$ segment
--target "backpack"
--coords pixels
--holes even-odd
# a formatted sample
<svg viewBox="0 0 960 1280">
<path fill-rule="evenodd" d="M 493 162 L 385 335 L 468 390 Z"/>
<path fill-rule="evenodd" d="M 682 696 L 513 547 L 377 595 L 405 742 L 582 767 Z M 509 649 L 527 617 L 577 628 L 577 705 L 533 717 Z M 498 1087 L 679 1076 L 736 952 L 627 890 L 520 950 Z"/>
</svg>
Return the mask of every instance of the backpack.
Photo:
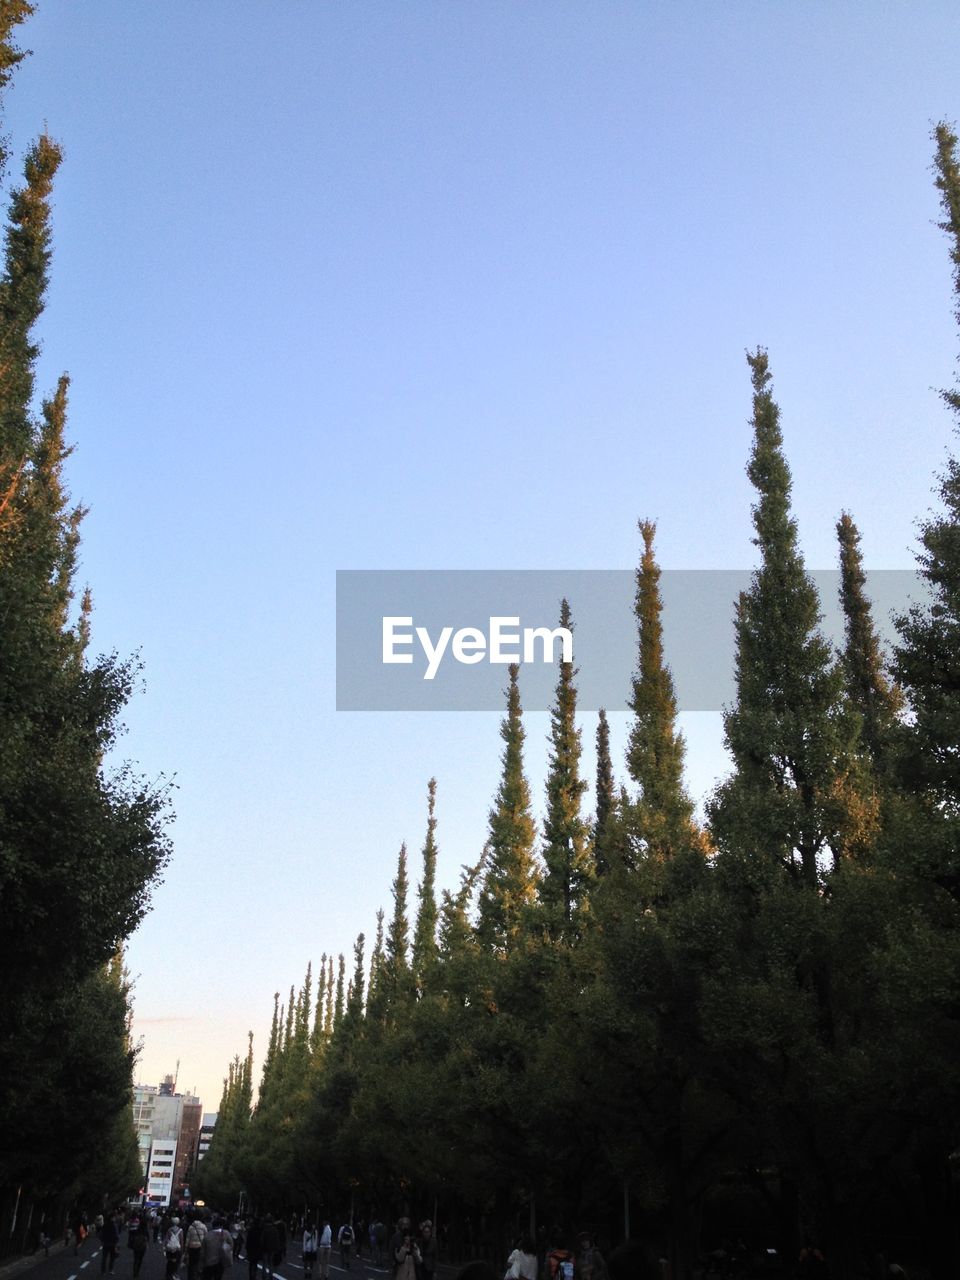
<svg viewBox="0 0 960 1280">
<path fill-rule="evenodd" d="M 573 1258 L 569 1254 L 559 1257 L 554 1256 L 556 1262 L 556 1266 L 553 1276 L 553 1280 L 574 1280 L 574 1274 L 575 1268 Z"/>
<path fill-rule="evenodd" d="M 353 1235 L 352 1228 L 346 1225 L 341 1232 L 341 1243 L 346 1244 L 353 1244 Z"/>
</svg>

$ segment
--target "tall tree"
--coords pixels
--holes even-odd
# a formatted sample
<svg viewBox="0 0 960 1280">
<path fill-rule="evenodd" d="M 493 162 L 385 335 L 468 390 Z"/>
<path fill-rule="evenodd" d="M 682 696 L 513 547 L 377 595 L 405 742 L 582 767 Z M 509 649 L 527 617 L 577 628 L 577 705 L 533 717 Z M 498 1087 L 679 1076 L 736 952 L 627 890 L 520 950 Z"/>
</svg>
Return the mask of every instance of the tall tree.
<svg viewBox="0 0 960 1280">
<path fill-rule="evenodd" d="M 604 858 L 606 869 L 596 891 L 600 980 L 584 1002 L 584 1039 L 596 1055 L 606 1057 L 607 1088 L 592 1101 L 607 1155 L 623 1177 L 636 1181 L 655 1177 L 661 1183 L 668 1217 L 671 1274 L 687 1280 L 696 1250 L 695 1207 L 721 1143 L 726 1119 L 714 1093 L 704 1087 L 707 1059 L 698 1029 L 698 980 L 672 930 L 673 921 L 693 913 L 691 901 L 707 876 L 706 841 L 693 819 L 693 806 L 683 782 L 684 742 L 677 728 L 677 708 L 672 677 L 664 659 L 660 570 L 654 554 L 655 524 L 640 521 L 643 549 L 636 577 L 635 613 L 639 653 L 630 702 L 633 718 L 628 741 L 627 766 L 637 794 L 621 796 L 619 816 L 608 799 L 606 807 Z M 605 764 L 608 792 L 612 790 L 612 770 Z"/>
<path fill-rule="evenodd" d="M 781 867 L 796 881 L 814 892 L 851 843 L 861 839 L 870 816 L 863 806 L 857 742 L 858 720 L 842 698 L 843 676 L 820 629 L 819 599 L 805 570 L 790 506 L 791 476 L 783 451 L 779 408 L 773 398 L 766 351 L 759 349 L 747 357 L 752 374 L 754 443 L 747 471 L 758 494 L 752 515 L 760 561 L 749 590 L 740 595 L 736 615 L 736 703 L 724 716 L 726 742 L 733 759 L 734 775 L 718 788 L 711 805 L 712 825 L 721 846 L 752 863 L 756 872 Z"/>
<path fill-rule="evenodd" d="M 382 907 L 377 910 L 375 940 L 371 955 L 368 988 L 367 1011 L 367 1020 L 370 1027 L 378 1026 L 382 1021 L 384 1014 L 384 997 L 383 982 L 385 958 L 384 951 L 385 940 L 384 935 L 384 911 Z"/>
<path fill-rule="evenodd" d="M 365 981 L 364 962 L 364 954 L 365 936 L 361 931 L 356 940 L 354 946 L 354 956 L 355 964 L 354 971 L 350 985 L 350 994 L 347 1004 L 346 1015 L 352 1034 L 357 1035 L 363 1022 Z"/>
<path fill-rule="evenodd" d="M 341 1022 L 345 1006 L 345 959 L 342 952 L 338 957 L 338 964 L 336 984 L 336 992 L 333 1016 L 333 1030 L 335 1033 Z"/>
<path fill-rule="evenodd" d="M 836 524 L 840 548 L 840 598 L 845 620 L 845 642 L 842 654 L 842 664 L 848 696 L 861 717 L 860 740 L 877 767 L 887 765 L 898 715 L 903 702 L 902 695 L 886 676 L 879 637 L 873 623 L 871 605 L 866 593 L 866 577 L 863 569 L 859 531 L 849 514 L 843 513 Z"/>
<path fill-rule="evenodd" d="M 524 736 L 519 688 L 519 665 L 510 664 L 507 696 L 507 714 L 501 725 L 501 736 L 504 742 L 501 779 L 493 808 L 490 813 L 485 874 L 480 894 L 477 933 L 485 946 L 500 949 L 507 947 L 520 931 L 536 892 L 536 877 L 533 856 L 535 829 L 531 810 L 529 786 L 523 770 L 523 750 Z"/>
<path fill-rule="evenodd" d="M 6 226 L 0 289 L 0 616 L 4 624 L 0 659 L 0 906 L 5 922 L 0 941 L 6 995 L 0 1005 L 0 1127 L 26 1161 L 18 1168 L 8 1160 L 0 1173 L 0 1251 L 9 1239 L 6 1206 L 32 1192 L 35 1169 L 24 1124 L 35 1126 L 33 1143 L 39 1150 L 57 1102 L 36 1092 L 45 1076 L 51 1092 L 59 1090 L 70 1054 L 88 1054 L 71 1028 L 76 991 L 89 993 L 93 1019 L 104 1012 L 109 993 L 96 989 L 112 955 L 146 913 L 151 886 L 168 857 L 165 789 L 145 785 L 128 769 L 109 773 L 103 759 L 122 728 L 119 719 L 137 678 L 137 663 L 88 656 L 90 597 L 86 591 L 75 619 L 74 593 L 81 508 L 70 503 L 65 477 L 68 380 L 62 376 L 53 394 L 35 409 L 36 324 L 44 305 L 51 253 L 50 196 L 61 156 L 59 146 L 44 133 L 26 155 L 23 182 L 12 193 Z M 23 55 L 12 42 L 13 29 L 33 10 L 30 4 L 0 0 L 0 90 Z M 120 1074 L 130 1066 L 112 1043 L 104 1024 L 102 1069 L 110 1059 Z M 77 1071 L 95 1072 L 96 1063 L 77 1057 Z M 31 1081 L 32 1102 L 25 1103 L 23 1081 Z M 67 1182 L 67 1128 L 61 1164 Z M 7 156 L 0 141 L 0 167 Z"/>
<path fill-rule="evenodd" d="M 610 863 L 610 846 L 612 838 L 612 824 L 616 816 L 617 793 L 610 748 L 610 730 L 605 710 L 600 708 L 596 738 L 596 810 L 593 834 L 594 861 L 596 875 L 601 878 L 608 870 Z"/>
<path fill-rule="evenodd" d="M 267 1050 L 264 1062 L 258 1100 L 262 1101 L 273 1069 L 282 1047 L 282 1025 L 279 992 L 275 992 L 273 1015 Z"/>
<path fill-rule="evenodd" d="M 334 993 L 334 967 L 332 953 L 329 958 L 327 975 L 326 998 L 324 1021 L 324 1037 L 328 1042 L 332 1033 L 334 1022 L 334 1010 L 335 1006 Z"/>
<path fill-rule="evenodd" d="M 646 519 L 638 523 L 644 546 L 636 577 L 635 612 L 638 635 L 638 668 L 633 678 L 630 705 L 634 717 L 628 740 L 627 769 L 639 792 L 627 811 L 627 828 L 634 847 L 634 857 L 649 858 L 663 863 L 700 840 L 692 821 L 693 805 L 683 784 L 684 741 L 676 726 L 677 708 L 672 676 L 664 661 L 660 580 L 661 572 L 654 553 L 655 524 Z"/>
<path fill-rule="evenodd" d="M 921 527 L 920 572 L 932 597 L 929 604 L 915 606 L 897 621 L 901 640 L 895 651 L 895 675 L 909 702 L 913 728 L 904 743 L 903 765 L 905 782 L 926 803 L 931 820 L 928 836 L 929 859 L 939 882 L 960 898 L 960 761 L 956 747 L 960 739 L 960 460 L 951 454 L 939 479 L 940 510 Z M 957 319 L 960 324 L 960 169 L 957 134 L 943 122 L 935 128 L 935 173 L 945 219 L 939 225 L 949 236 Z M 960 422 L 960 390 L 946 390 L 941 394 Z"/>
<path fill-rule="evenodd" d="M 435 815 L 436 793 L 436 778 L 431 778 L 428 784 L 428 815 L 427 830 L 423 850 L 423 875 L 418 891 L 418 910 L 413 939 L 411 966 L 416 989 L 421 992 L 425 989 L 437 959 L 437 908 L 435 887 L 437 858 L 436 830 L 437 820 Z"/>
<path fill-rule="evenodd" d="M 321 963 L 317 987 L 316 1001 L 310 1040 L 311 1057 L 317 1057 L 324 1042 L 323 1014 L 326 985 L 327 956 L 325 952 L 321 958 Z"/>
<path fill-rule="evenodd" d="M 295 987 L 291 983 L 286 1009 L 284 1024 L 284 1035 L 283 1042 L 284 1048 L 288 1048 L 292 1044 L 293 1039 L 295 1016 Z"/>
<path fill-rule="evenodd" d="M 387 931 L 383 972 L 386 1017 L 395 1018 L 399 1009 L 404 1005 L 411 992 L 409 953 L 409 923 L 407 911 L 408 895 L 407 846 L 402 842 L 398 857 L 397 873 L 392 885 L 393 901 L 393 913 Z"/>
<path fill-rule="evenodd" d="M 561 653 L 558 682 L 551 714 L 550 749 L 546 787 L 546 811 L 542 854 L 545 867 L 538 889 L 548 932 L 557 937 L 568 932 L 578 912 L 590 878 L 589 854 L 586 828 L 580 814 L 581 802 L 588 785 L 580 776 L 581 735 L 576 723 L 576 670 L 571 662 L 563 661 Z M 572 631 L 573 627 L 569 602 L 563 598 L 560 611 L 560 627 Z"/>
</svg>

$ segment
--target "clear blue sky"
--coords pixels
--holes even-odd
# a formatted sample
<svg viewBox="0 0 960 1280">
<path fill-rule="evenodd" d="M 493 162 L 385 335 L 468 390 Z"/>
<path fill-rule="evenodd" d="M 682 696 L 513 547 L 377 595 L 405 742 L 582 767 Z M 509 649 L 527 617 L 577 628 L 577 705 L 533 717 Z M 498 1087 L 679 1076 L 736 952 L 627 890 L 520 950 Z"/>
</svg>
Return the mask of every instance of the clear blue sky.
<svg viewBox="0 0 960 1280">
<path fill-rule="evenodd" d="M 479 854 L 498 770 L 497 716 L 337 714 L 334 710 L 334 575 L 337 568 L 628 568 L 637 558 L 636 518 L 656 517 L 665 568 L 742 567 L 750 563 L 746 347 L 768 345 L 795 482 L 796 511 L 810 566 L 834 564 L 833 523 L 844 506 L 859 520 L 868 565 L 906 568 L 951 427 L 932 389 L 953 380 L 956 348 L 948 263 L 930 171 L 932 122 L 960 115 L 955 3 L 672 3 L 289 0 L 282 4 L 41 0 L 22 42 L 34 51 L 7 97 L 7 121 L 18 154 L 44 123 L 67 151 L 56 193 L 54 275 L 42 331 L 41 390 L 71 372 L 72 493 L 88 505 L 81 571 L 95 595 L 94 647 L 142 652 L 147 690 L 131 707 L 123 750 L 150 776 L 176 774 L 175 857 L 151 915 L 129 947 L 147 1082 L 172 1069 L 214 1109 L 228 1058 L 267 1031 L 274 991 L 300 982 L 308 958 L 349 949 L 388 898 L 399 843 L 422 844 L 427 778 L 438 775 L 442 882 Z M 718 717 L 687 716 L 691 782 L 699 798 L 723 767 Z M 529 723 L 528 769 L 539 797 L 546 752 L 544 716 Z"/>
</svg>

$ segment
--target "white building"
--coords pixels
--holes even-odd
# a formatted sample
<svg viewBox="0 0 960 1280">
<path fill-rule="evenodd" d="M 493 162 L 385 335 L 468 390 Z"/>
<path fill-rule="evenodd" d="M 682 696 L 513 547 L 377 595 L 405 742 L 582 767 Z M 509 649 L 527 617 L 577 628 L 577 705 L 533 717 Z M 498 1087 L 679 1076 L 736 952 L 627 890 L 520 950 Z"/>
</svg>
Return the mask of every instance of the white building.
<svg viewBox="0 0 960 1280">
<path fill-rule="evenodd" d="M 176 1191 L 175 1178 L 177 1149 L 181 1135 L 185 1100 L 199 1107 L 199 1099 L 173 1093 L 173 1077 L 167 1077 L 162 1086 L 138 1085 L 134 1086 L 134 1123 L 137 1136 L 143 1179 L 142 1195 L 147 1203 L 159 1207 L 169 1206 Z"/>
<path fill-rule="evenodd" d="M 154 1139 L 152 1143 L 146 1185 L 146 1202 L 159 1207 L 171 1204 L 177 1145 L 176 1139 Z"/>
</svg>

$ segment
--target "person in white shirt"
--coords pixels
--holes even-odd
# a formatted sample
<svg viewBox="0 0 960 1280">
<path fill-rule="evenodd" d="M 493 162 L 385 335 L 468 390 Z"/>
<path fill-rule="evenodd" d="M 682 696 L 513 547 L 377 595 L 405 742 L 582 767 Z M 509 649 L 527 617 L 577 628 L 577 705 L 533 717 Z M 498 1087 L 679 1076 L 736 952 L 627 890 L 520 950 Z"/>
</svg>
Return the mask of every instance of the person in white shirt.
<svg viewBox="0 0 960 1280">
<path fill-rule="evenodd" d="M 521 1236 L 516 1246 L 507 1259 L 507 1267 L 505 1276 L 513 1280 L 538 1280 L 538 1266 L 535 1248 L 531 1237 L 527 1234 Z"/>
<path fill-rule="evenodd" d="M 313 1268 L 317 1255 L 319 1244 L 318 1232 L 312 1220 L 308 1220 L 303 1233 L 302 1244 L 302 1252 L 304 1280 L 311 1280 Z"/>
<path fill-rule="evenodd" d="M 329 1220 L 324 1221 L 319 1241 L 318 1252 L 321 1280 L 328 1280 L 332 1242 L 332 1232 Z"/>
<path fill-rule="evenodd" d="M 202 1261 L 202 1249 L 203 1241 L 207 1231 L 206 1225 L 200 1217 L 195 1217 L 187 1229 L 186 1238 L 187 1266 L 187 1280 L 199 1280 Z"/>
<path fill-rule="evenodd" d="M 163 1245 L 166 1258 L 166 1280 L 173 1280 L 179 1269 L 183 1247 L 183 1237 L 178 1216 L 173 1218 L 164 1238 Z"/>
</svg>

